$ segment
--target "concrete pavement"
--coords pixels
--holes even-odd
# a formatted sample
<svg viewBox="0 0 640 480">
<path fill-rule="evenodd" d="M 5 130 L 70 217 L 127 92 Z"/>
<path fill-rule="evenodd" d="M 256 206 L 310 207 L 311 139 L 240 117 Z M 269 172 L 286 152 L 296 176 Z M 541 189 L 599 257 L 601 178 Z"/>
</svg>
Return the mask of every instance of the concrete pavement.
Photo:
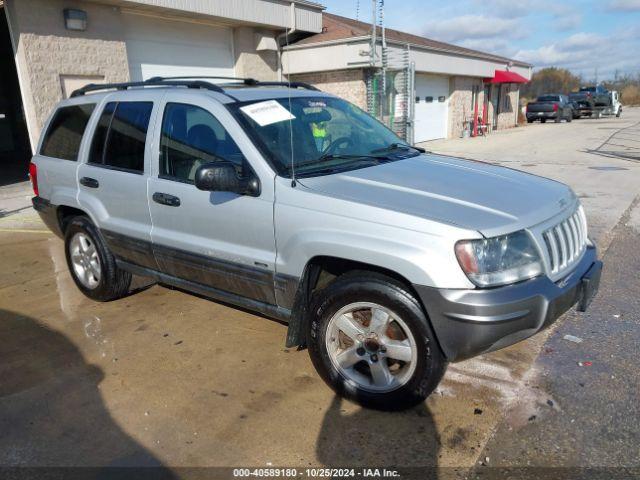
<svg viewBox="0 0 640 480">
<path fill-rule="evenodd" d="M 637 424 L 630 423 L 617 442 L 615 428 L 603 437 L 588 429 L 587 420 L 594 422 L 607 397 L 598 396 L 598 384 L 615 375 L 606 388 L 619 392 L 615 409 L 638 416 L 630 403 L 634 382 L 630 352 L 619 362 L 607 361 L 605 370 L 599 364 L 622 347 L 632 353 L 636 304 L 617 304 L 620 291 L 628 298 L 638 287 L 629 281 L 637 266 L 626 257 L 635 253 L 631 246 L 640 236 L 640 215 L 631 203 L 640 192 L 640 163 L 630 157 L 635 135 L 627 135 L 640 120 L 640 111 L 629 109 L 621 119 L 584 120 L 566 124 L 533 125 L 484 138 L 426 143 L 429 150 L 504 164 L 567 182 L 581 195 L 594 236 L 605 246 L 611 244 L 611 270 L 605 270 L 605 286 L 587 317 L 570 312 L 551 330 L 512 347 L 451 366 L 441 386 L 422 406 L 400 414 L 369 411 L 335 397 L 316 375 L 306 353 L 283 348 L 286 329 L 282 324 L 175 290 L 138 283 L 139 290 L 125 299 L 104 304 L 95 303 L 80 295 L 68 274 L 61 241 L 47 232 L 32 211 L 0 196 L 0 338 L 0 465 L 163 465 L 167 467 L 293 465 L 433 466 L 461 468 L 463 472 L 488 460 L 506 466 L 544 463 L 548 451 L 520 447 L 527 440 L 542 441 L 552 433 L 567 454 L 553 456 L 554 465 L 581 466 L 588 452 L 608 450 L 597 465 L 610 465 L 640 439 Z M 572 363 L 588 354 L 597 368 L 576 370 Z M 566 331 L 586 338 L 579 347 L 556 336 Z M 612 155 L 611 137 L 618 143 L 626 136 L 625 156 Z M 623 313 L 628 324 L 610 327 L 612 311 Z M 18 187 L 5 198 L 28 197 L 28 192 Z M 590 396 L 581 396 L 579 382 L 590 386 Z M 626 229 L 618 247 L 614 227 Z M 552 365 L 546 363 L 548 347 L 555 356 Z M 588 411 L 587 418 L 578 418 L 581 410 Z M 624 280 L 624 291 L 615 289 Z"/>
</svg>

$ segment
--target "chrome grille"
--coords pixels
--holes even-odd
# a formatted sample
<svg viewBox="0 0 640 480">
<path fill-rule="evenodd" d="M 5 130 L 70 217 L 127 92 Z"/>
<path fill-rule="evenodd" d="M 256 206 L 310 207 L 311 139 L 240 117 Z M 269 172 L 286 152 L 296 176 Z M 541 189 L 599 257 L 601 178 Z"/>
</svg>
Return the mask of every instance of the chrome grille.
<svg viewBox="0 0 640 480">
<path fill-rule="evenodd" d="M 548 255 L 550 268 L 550 273 L 554 275 L 569 269 L 577 262 L 586 248 L 587 234 L 587 228 L 586 219 L 581 205 L 573 214 L 556 225 L 549 228 L 543 232 L 542 236 L 544 240 Z"/>
</svg>

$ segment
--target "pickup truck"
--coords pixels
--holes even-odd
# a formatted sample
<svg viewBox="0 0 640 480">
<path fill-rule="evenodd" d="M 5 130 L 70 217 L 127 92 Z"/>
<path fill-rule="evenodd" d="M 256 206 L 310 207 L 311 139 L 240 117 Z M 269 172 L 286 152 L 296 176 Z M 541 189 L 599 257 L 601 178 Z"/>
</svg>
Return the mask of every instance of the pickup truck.
<svg viewBox="0 0 640 480">
<path fill-rule="evenodd" d="M 597 85 L 599 86 L 581 87 L 578 92 L 573 92 L 569 94 L 569 99 L 575 106 L 581 116 L 590 116 L 594 115 L 599 116 L 600 110 L 611 106 L 611 97 L 610 92 L 606 90 L 603 86 Z"/>
<path fill-rule="evenodd" d="M 535 102 L 531 102 L 527 104 L 526 116 L 528 124 L 538 119 L 542 124 L 549 120 L 554 120 L 557 124 L 564 118 L 567 122 L 571 122 L 573 118 L 573 108 L 570 101 L 565 95 L 557 94 L 546 94 L 538 97 Z"/>
<path fill-rule="evenodd" d="M 495 165 L 426 153 L 408 144 L 356 106 L 301 82 L 284 83 L 239 79 L 231 86 L 201 81 L 156 78 L 145 82 L 85 86 L 60 103 L 46 124 L 29 170 L 35 194 L 33 205 L 49 228 L 63 239 L 69 273 L 79 290 L 94 301 L 116 301 L 129 293 L 133 274 L 287 322 L 286 346 L 307 347 L 318 373 L 336 392 L 371 408 L 400 409 L 422 402 L 437 386 L 449 363 L 505 347 L 545 329 L 575 304 L 583 312 L 597 291 L 602 265 L 588 233 L 586 215 L 577 195 L 562 183 Z M 327 134 L 320 142 L 315 132 L 321 123 Z M 266 364 L 264 373 L 279 366 Z M 211 365 L 212 376 L 219 366 Z"/>
<path fill-rule="evenodd" d="M 573 118 L 577 118 L 585 116 L 599 118 L 603 115 L 614 115 L 618 118 L 622 113 L 622 106 L 619 93 L 615 91 L 605 91 L 606 98 L 603 96 L 596 97 L 594 93 L 590 91 L 582 91 L 569 94 L 569 99 L 573 105 L 573 109 L 576 115 Z"/>
</svg>

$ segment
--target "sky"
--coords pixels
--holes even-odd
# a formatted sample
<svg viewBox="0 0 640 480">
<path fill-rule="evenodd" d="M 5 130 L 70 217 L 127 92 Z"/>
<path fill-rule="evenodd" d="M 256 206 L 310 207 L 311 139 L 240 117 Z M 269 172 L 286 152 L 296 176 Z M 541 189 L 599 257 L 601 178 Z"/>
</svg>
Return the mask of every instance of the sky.
<svg viewBox="0 0 640 480">
<path fill-rule="evenodd" d="M 553 66 L 566 68 L 590 81 L 595 78 L 597 68 L 598 80 L 607 80 L 623 74 L 640 74 L 640 0 L 465 0 L 436 1 L 432 0 L 385 0 L 384 12 L 385 26 L 434 39 L 525 61 L 539 68 Z M 327 7 L 327 12 L 354 18 L 358 7 L 358 0 L 315 0 Z M 371 0 L 359 0 L 359 19 L 371 22 Z"/>
</svg>

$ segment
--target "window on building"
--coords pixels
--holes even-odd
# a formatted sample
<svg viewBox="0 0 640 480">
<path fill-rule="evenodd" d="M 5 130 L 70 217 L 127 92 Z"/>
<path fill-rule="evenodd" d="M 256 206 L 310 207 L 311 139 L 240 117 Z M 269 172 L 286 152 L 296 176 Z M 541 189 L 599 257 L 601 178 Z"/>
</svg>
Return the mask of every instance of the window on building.
<svg viewBox="0 0 640 480">
<path fill-rule="evenodd" d="M 210 112 L 194 105 L 174 103 L 168 103 L 165 109 L 162 126 L 160 146 L 160 176 L 184 182 L 193 183 L 198 166 L 211 162 L 225 160 L 234 163 L 240 172 L 243 166 L 244 158 L 238 147 L 221 124 Z"/>
<path fill-rule="evenodd" d="M 144 156 L 147 131 L 153 106 L 153 102 L 120 102 L 107 104 L 102 114 L 95 132 L 90 157 L 90 163 L 100 164 L 117 169 L 142 173 L 144 169 Z"/>
<path fill-rule="evenodd" d="M 95 104 L 83 104 L 59 108 L 49 125 L 47 132 L 44 138 L 40 154 L 45 156 L 74 161 L 77 161 L 81 142 L 85 130 L 90 117 L 95 107 Z"/>
</svg>

